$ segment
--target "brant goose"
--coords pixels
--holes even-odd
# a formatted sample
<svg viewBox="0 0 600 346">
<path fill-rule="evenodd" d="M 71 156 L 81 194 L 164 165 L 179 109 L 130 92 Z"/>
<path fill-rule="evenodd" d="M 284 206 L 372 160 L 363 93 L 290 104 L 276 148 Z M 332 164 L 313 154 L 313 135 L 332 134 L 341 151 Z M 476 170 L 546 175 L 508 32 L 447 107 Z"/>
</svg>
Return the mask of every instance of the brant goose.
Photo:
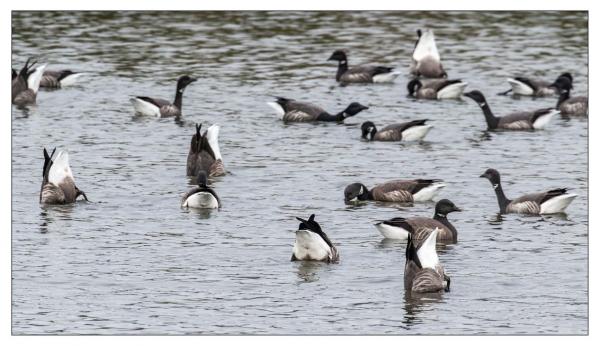
<svg viewBox="0 0 600 346">
<path fill-rule="evenodd" d="M 74 203 L 78 196 L 82 195 L 87 202 L 88 200 L 86 194 L 77 188 L 69 163 L 69 159 L 67 151 L 60 151 L 54 161 L 52 158 L 56 149 L 49 155 L 45 147 L 43 150 L 44 157 L 43 174 L 43 181 L 41 187 L 39 202 L 45 204 L 63 204 Z"/>
<path fill-rule="evenodd" d="M 468 84 L 459 80 L 436 79 L 421 81 L 415 78 L 408 83 L 407 88 L 410 96 L 420 99 L 453 99 L 460 98 Z"/>
<path fill-rule="evenodd" d="M 504 129 L 505 130 L 536 130 L 541 129 L 546 125 L 547 125 L 553 116 L 560 112 L 552 108 L 546 108 L 533 111 L 528 111 L 512 113 L 502 117 L 498 117 L 494 116 L 483 94 L 478 89 L 464 94 L 464 96 L 471 98 L 480 106 L 486 119 L 488 130 Z"/>
<path fill-rule="evenodd" d="M 511 89 L 507 90 L 499 95 L 505 95 L 512 91 L 513 95 L 518 95 L 539 97 L 550 96 L 554 96 L 559 94 L 558 88 L 553 84 L 539 80 L 536 80 L 524 77 L 507 78 L 508 83 L 511 85 Z M 567 72 L 560 75 L 557 79 L 562 77 L 567 78 L 572 82 L 574 77 L 569 73 Z"/>
<path fill-rule="evenodd" d="M 436 203 L 434 217 L 430 218 L 421 217 L 405 218 L 398 217 L 388 220 L 376 223 L 375 226 L 386 239 L 406 239 L 410 234 L 416 242 L 424 240 L 434 229 L 438 229 L 437 240 L 446 244 L 451 243 L 453 244 L 457 242 L 457 231 L 453 225 L 447 220 L 447 214 L 456 211 L 462 211 L 457 207 L 449 199 L 443 199 Z"/>
<path fill-rule="evenodd" d="M 141 115 L 147 115 L 160 117 L 177 116 L 181 116 L 182 112 L 182 103 L 183 93 L 186 87 L 197 79 L 184 75 L 178 79 L 176 90 L 175 98 L 173 103 L 163 99 L 153 98 L 142 96 L 137 96 L 130 99 L 134 107 L 136 114 Z"/>
<path fill-rule="evenodd" d="M 372 190 L 368 190 L 366 186 L 361 183 L 354 183 L 347 186 L 344 191 L 345 202 L 365 201 L 370 200 L 388 202 L 418 202 L 429 201 L 438 194 L 440 189 L 446 186 L 441 179 L 416 179 L 414 180 L 394 180 L 375 186 Z"/>
<path fill-rule="evenodd" d="M 389 67 L 368 65 L 362 65 L 349 68 L 346 52 L 342 50 L 335 50 L 328 60 L 338 61 L 338 68 L 336 76 L 336 81 L 340 82 L 342 86 L 352 83 L 384 83 L 393 82 L 398 76 L 400 72 L 393 72 L 393 68 Z"/>
<path fill-rule="evenodd" d="M 76 84 L 77 80 L 84 73 L 75 72 L 68 70 L 45 70 L 42 76 L 40 83 L 40 87 L 47 88 L 59 88 L 69 86 Z"/>
<path fill-rule="evenodd" d="M 570 96 L 570 91 L 573 87 L 571 81 L 567 78 L 560 77 L 557 81 L 552 85 L 557 87 L 560 91 L 560 96 L 559 96 L 556 108 L 560 111 L 562 115 L 567 116 L 586 116 L 588 113 L 588 97 L 583 96 L 573 97 Z"/>
<path fill-rule="evenodd" d="M 311 214 L 308 220 L 305 220 L 297 217 L 295 218 L 301 222 L 298 229 L 291 259 L 291 261 L 302 260 L 324 261 L 330 263 L 334 263 L 339 261 L 339 254 L 336 248 L 332 243 L 316 221 L 314 221 L 315 215 Z"/>
<path fill-rule="evenodd" d="M 207 175 L 205 171 L 200 171 L 197 177 L 197 181 L 198 187 L 192 189 L 185 193 L 182 199 L 181 204 L 182 207 L 205 209 L 213 209 L 221 207 L 221 203 L 219 198 L 215 191 L 207 185 Z"/>
<path fill-rule="evenodd" d="M 36 98 L 44 70 L 46 66 L 45 64 L 33 69 L 33 67 L 36 63 L 36 61 L 31 62 L 31 58 L 29 58 L 22 69 L 18 73 L 12 68 L 12 94 L 11 99 L 12 103 L 18 106 L 23 106 L 36 103 Z"/>
<path fill-rule="evenodd" d="M 309 103 L 294 101 L 296 100 L 280 97 L 279 96 L 275 102 L 267 102 L 278 114 L 284 122 L 309 122 L 314 121 L 343 122 L 348 117 L 353 116 L 364 110 L 368 109 L 368 107 L 356 102 L 351 103 L 346 109 L 336 114 L 331 114 L 320 107 Z"/>
<path fill-rule="evenodd" d="M 196 124 L 196 131 L 191 140 L 187 161 L 187 176 L 198 176 L 200 172 L 207 172 L 208 176 L 212 177 L 225 175 L 226 171 L 225 171 L 218 143 L 218 138 L 220 127 L 215 124 L 209 127 L 208 130 L 201 134 L 201 125 Z"/>
<path fill-rule="evenodd" d="M 560 188 L 538 193 L 531 193 L 512 200 L 507 199 L 504 193 L 501 185 L 500 174 L 496 169 L 488 169 L 480 177 L 489 179 L 495 191 L 500 209 L 500 214 L 510 213 L 533 214 L 545 214 L 562 213 L 570 204 L 577 195 L 568 193 L 566 188 Z"/>
<path fill-rule="evenodd" d="M 424 123 L 429 119 L 423 119 L 403 123 L 391 124 L 378 131 L 374 123 L 370 121 L 364 122 L 361 127 L 362 133 L 362 138 L 366 140 L 377 141 L 416 141 L 421 140 L 426 136 L 433 126 Z"/>
<path fill-rule="evenodd" d="M 427 78 L 447 78 L 447 74 L 444 69 L 440 61 L 440 56 L 438 52 L 433 31 L 431 29 L 427 29 L 423 32 L 417 30 L 418 39 L 415 46 L 412 57 L 413 60 L 410 69 L 411 74 Z"/>
<path fill-rule="evenodd" d="M 439 260 L 436 249 L 436 240 L 439 229 L 434 229 L 422 244 L 418 248 L 413 242 L 412 238 L 409 235 L 406 250 L 406 259 L 404 275 L 404 284 L 405 290 L 417 293 L 433 293 L 450 290 L 450 278 L 445 274 L 444 269 Z"/>
</svg>

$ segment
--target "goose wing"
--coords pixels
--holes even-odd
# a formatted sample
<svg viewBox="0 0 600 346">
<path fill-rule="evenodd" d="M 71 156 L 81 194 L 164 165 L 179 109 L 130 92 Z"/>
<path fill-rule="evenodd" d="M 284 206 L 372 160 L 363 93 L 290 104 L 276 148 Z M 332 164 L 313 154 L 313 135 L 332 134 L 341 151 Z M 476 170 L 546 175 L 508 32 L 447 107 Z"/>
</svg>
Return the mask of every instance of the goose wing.
<svg viewBox="0 0 600 346">
<path fill-rule="evenodd" d="M 288 100 L 284 105 L 285 114 L 283 118 L 284 121 L 300 122 L 316 120 L 321 114 L 328 114 L 324 109 L 316 105 L 304 102 L 300 102 L 292 100 Z"/>
<path fill-rule="evenodd" d="M 351 68 L 342 75 L 341 80 L 342 82 L 353 83 L 368 83 L 373 81 L 373 77 L 379 74 L 383 74 L 392 72 L 394 68 L 388 67 L 380 66 L 362 65 L 364 66 L 358 66 Z"/>
<path fill-rule="evenodd" d="M 137 96 L 135 97 L 139 99 L 145 101 L 154 105 L 160 108 L 164 106 L 167 106 L 171 104 L 169 101 L 163 99 L 147 97 L 145 96 Z"/>
</svg>

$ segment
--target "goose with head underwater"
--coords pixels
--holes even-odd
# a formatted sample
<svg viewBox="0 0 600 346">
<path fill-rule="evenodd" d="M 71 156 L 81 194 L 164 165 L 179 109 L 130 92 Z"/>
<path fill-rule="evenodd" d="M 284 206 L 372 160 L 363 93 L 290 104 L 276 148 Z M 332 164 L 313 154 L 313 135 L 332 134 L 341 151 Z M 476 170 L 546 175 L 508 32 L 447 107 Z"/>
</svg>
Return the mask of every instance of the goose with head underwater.
<svg viewBox="0 0 600 346">
<path fill-rule="evenodd" d="M 346 203 L 360 201 L 366 201 L 370 200 L 375 201 L 404 203 L 429 201 L 439 193 L 439 190 L 446 186 L 441 179 L 415 179 L 413 180 L 392 180 L 376 186 L 370 190 L 366 186 L 361 183 L 354 183 L 347 186 L 344 191 L 344 199 Z"/>
<path fill-rule="evenodd" d="M 37 63 L 30 58 L 29 58 L 22 69 L 18 73 L 12 68 L 12 78 L 11 82 L 12 90 L 12 95 L 11 97 L 12 103 L 18 106 L 24 106 L 34 104 L 36 103 L 36 99 L 43 73 L 46 66 L 45 64 L 35 68 L 32 67 Z"/>
<path fill-rule="evenodd" d="M 469 84 L 459 79 L 454 80 L 440 79 L 420 80 L 416 78 L 410 81 L 407 85 L 409 96 L 419 99 L 459 99 L 463 94 L 464 90 Z"/>
<path fill-rule="evenodd" d="M 166 100 L 157 98 L 153 98 L 145 96 L 137 96 L 130 99 L 134 107 L 136 114 L 141 115 L 145 115 L 161 117 L 178 116 L 182 116 L 182 105 L 183 93 L 188 85 L 197 80 L 196 79 L 186 75 L 184 75 L 178 79 L 176 87 L 175 99 L 172 103 Z"/>
<path fill-rule="evenodd" d="M 346 52 L 343 50 L 335 50 L 328 59 L 328 61 L 338 61 L 338 69 L 336 75 L 336 81 L 340 83 L 342 86 L 353 83 L 389 83 L 394 81 L 399 76 L 400 72 L 394 72 L 392 67 L 369 65 L 361 65 L 350 68 L 348 65 L 348 60 Z"/>
<path fill-rule="evenodd" d="M 310 122 L 314 121 L 337 122 L 342 122 L 347 118 L 355 115 L 369 108 L 357 102 L 354 102 L 349 105 L 342 111 L 336 114 L 331 114 L 320 107 L 309 103 L 296 101 L 294 100 L 281 97 L 277 97 L 275 102 L 267 102 L 267 104 L 273 108 L 284 122 Z"/>
<path fill-rule="evenodd" d="M 72 172 L 69 163 L 68 151 L 60 151 L 54 160 L 52 159 L 56 149 L 54 149 L 50 155 L 44 147 L 43 152 L 44 156 L 43 175 L 43 179 L 41 187 L 39 201 L 43 204 L 65 204 L 74 203 L 80 195 L 88 202 L 86 194 L 76 186 Z"/>
<path fill-rule="evenodd" d="M 567 192 L 567 188 L 559 188 L 542 192 L 527 194 L 515 199 L 511 200 L 506 197 L 503 191 L 500 178 L 500 174 L 497 170 L 489 168 L 480 177 L 488 179 L 491 183 L 496 194 L 501 214 L 511 213 L 530 214 L 547 214 L 562 213 L 571 203 L 577 195 Z"/>
<path fill-rule="evenodd" d="M 510 84 L 511 88 L 499 95 L 506 95 L 511 92 L 515 95 L 541 97 L 559 95 L 559 89 L 552 83 L 525 77 L 519 77 L 521 76 L 507 79 L 508 83 Z M 561 74 L 558 78 L 568 78 L 572 83 L 573 78 L 570 73 L 566 72 Z"/>
<path fill-rule="evenodd" d="M 202 209 L 215 209 L 221 207 L 220 199 L 214 190 L 208 186 L 206 171 L 199 171 L 197 178 L 197 182 L 198 186 L 190 190 L 182 196 L 181 205 L 182 207 Z"/>
<path fill-rule="evenodd" d="M 330 263 L 334 263 L 339 261 L 339 253 L 326 234 L 322 230 L 320 226 L 315 220 L 315 216 L 313 213 L 307 220 L 297 217 L 295 218 L 301 222 L 298 229 L 296 232 L 296 238 L 291 259 L 293 261 L 301 260 L 312 261 L 324 261 Z"/>
<path fill-rule="evenodd" d="M 406 258 L 404 276 L 404 286 L 407 291 L 424 294 L 427 293 L 435 293 L 444 291 L 448 292 L 450 289 L 450 277 L 446 274 L 437 254 L 436 245 L 437 234 L 440 229 L 434 229 L 422 243 L 418 246 L 413 242 L 413 237 L 409 235 L 406 247 Z"/>
<path fill-rule="evenodd" d="M 566 116 L 588 116 L 588 97 L 584 96 L 571 97 L 569 92 L 573 89 L 571 81 L 567 78 L 560 78 L 552 85 L 561 91 L 557 102 L 556 109 L 560 111 L 561 115 Z"/>
<path fill-rule="evenodd" d="M 542 129 L 549 123 L 553 116 L 560 112 L 553 108 L 545 108 L 532 111 L 526 111 L 511 113 L 502 117 L 496 117 L 492 112 L 483 94 L 477 90 L 473 90 L 463 95 L 474 100 L 480 107 L 486 119 L 488 130 L 537 130 Z"/>
<path fill-rule="evenodd" d="M 453 244 L 457 242 L 457 231 L 453 225 L 448 221 L 447 216 L 450 212 L 461 211 L 454 203 L 447 199 L 442 199 L 436 203 L 435 210 L 433 218 L 419 217 L 406 218 L 398 217 L 376 223 L 375 226 L 386 239 L 407 239 L 409 235 L 413 237 L 413 242 L 419 243 L 428 237 L 434 229 L 438 229 L 437 238 L 438 242 L 446 244 Z"/>
<path fill-rule="evenodd" d="M 410 69 L 410 73 L 418 77 L 431 78 L 447 78 L 447 74 L 442 66 L 440 56 L 436 44 L 433 30 L 429 29 L 423 30 L 425 31 L 417 30 L 418 39 L 412 54 L 412 63 Z"/>
<path fill-rule="evenodd" d="M 415 120 L 408 122 L 393 124 L 386 126 L 380 130 L 378 130 L 373 122 L 369 121 L 363 123 L 361 127 L 362 134 L 362 138 L 368 141 L 420 141 L 426 136 L 433 126 L 426 124 L 427 119 L 423 119 L 421 120 Z"/>
<path fill-rule="evenodd" d="M 217 124 L 214 124 L 207 129 L 202 135 L 201 130 L 201 124 L 196 124 L 196 133 L 192 136 L 187 161 L 187 176 L 198 176 L 200 172 L 206 172 L 209 177 L 221 176 L 226 174 L 222 158 L 219 147 L 218 139 L 220 128 Z"/>
</svg>

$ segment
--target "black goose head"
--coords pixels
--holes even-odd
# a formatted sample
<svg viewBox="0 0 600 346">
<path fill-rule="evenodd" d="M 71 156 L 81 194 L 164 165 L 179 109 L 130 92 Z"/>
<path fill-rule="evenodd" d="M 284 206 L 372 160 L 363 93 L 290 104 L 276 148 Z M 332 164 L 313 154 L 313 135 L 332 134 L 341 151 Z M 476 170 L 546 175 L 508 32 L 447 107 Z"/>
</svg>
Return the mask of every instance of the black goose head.
<svg viewBox="0 0 600 346">
<path fill-rule="evenodd" d="M 344 198 L 345 202 L 350 202 L 354 200 L 354 199 L 363 200 L 367 200 L 368 198 L 369 191 L 366 186 L 360 183 L 354 183 L 347 186 L 344 191 Z"/>
<path fill-rule="evenodd" d="M 181 92 L 190 84 L 195 81 L 197 80 L 187 75 L 184 75 L 178 79 L 177 86 L 178 91 Z"/>
<path fill-rule="evenodd" d="M 407 89 L 409 94 L 409 96 L 414 96 L 414 95 L 422 86 L 422 84 L 420 80 L 415 78 L 416 79 L 411 80 L 407 85 Z"/>
<path fill-rule="evenodd" d="M 495 190 L 499 186 L 501 181 L 500 178 L 500 174 L 497 170 L 490 168 L 485 171 L 480 177 L 482 178 L 486 178 L 490 181 L 494 188 Z"/>
<path fill-rule="evenodd" d="M 483 107 L 488 104 L 484 96 L 481 92 L 477 90 L 474 90 L 463 94 L 465 95 L 464 96 L 472 99 L 479 104 L 480 107 Z"/>
<path fill-rule="evenodd" d="M 565 90 L 569 91 L 573 89 L 572 82 L 572 77 L 570 80 L 569 77 L 563 76 L 562 75 L 556 79 L 555 82 L 550 85 L 550 87 L 555 87 L 559 90 Z"/>
<path fill-rule="evenodd" d="M 448 213 L 456 211 L 462 211 L 461 209 L 457 207 L 454 203 L 447 199 L 443 199 L 439 201 L 438 201 L 435 207 L 435 211 L 436 215 L 443 216 L 445 217 Z"/>
<path fill-rule="evenodd" d="M 558 78 L 564 77 L 568 79 L 571 83 L 573 82 L 573 78 L 571 74 L 568 72 L 564 72 L 566 73 L 562 73 Z"/>
<path fill-rule="evenodd" d="M 208 183 L 206 171 L 200 171 L 197 176 L 196 180 L 199 187 L 202 188 L 206 188 Z"/>
<path fill-rule="evenodd" d="M 347 62 L 347 56 L 345 51 L 343 50 L 337 50 L 332 53 L 332 54 L 328 59 L 328 61 L 335 60 L 333 61 L 343 62 Z"/>
<path fill-rule="evenodd" d="M 370 121 L 366 121 L 368 122 L 364 122 L 361 126 L 362 134 L 362 138 L 367 139 L 368 139 L 367 136 L 370 135 L 370 139 L 374 139 L 373 138 L 374 135 L 377 131 L 376 127 L 374 123 Z"/>
<path fill-rule="evenodd" d="M 347 116 L 353 116 L 364 110 L 368 109 L 369 107 L 363 105 L 357 102 L 353 102 L 343 111 L 346 115 Z"/>
</svg>

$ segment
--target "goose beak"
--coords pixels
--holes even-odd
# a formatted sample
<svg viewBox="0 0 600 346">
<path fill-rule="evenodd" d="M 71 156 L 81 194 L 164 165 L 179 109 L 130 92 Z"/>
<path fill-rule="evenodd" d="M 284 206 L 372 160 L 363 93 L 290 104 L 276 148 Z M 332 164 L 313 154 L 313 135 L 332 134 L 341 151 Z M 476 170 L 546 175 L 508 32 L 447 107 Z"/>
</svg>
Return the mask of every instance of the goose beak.
<svg viewBox="0 0 600 346">
<path fill-rule="evenodd" d="M 481 178 L 487 178 L 487 176 L 485 173 L 479 176 Z"/>
<path fill-rule="evenodd" d="M 453 210 L 453 211 L 462 212 L 462 209 L 458 207 L 455 206 Z"/>
<path fill-rule="evenodd" d="M 366 110 L 370 108 L 366 106 L 362 106 L 361 109 L 362 110 Z"/>
</svg>

